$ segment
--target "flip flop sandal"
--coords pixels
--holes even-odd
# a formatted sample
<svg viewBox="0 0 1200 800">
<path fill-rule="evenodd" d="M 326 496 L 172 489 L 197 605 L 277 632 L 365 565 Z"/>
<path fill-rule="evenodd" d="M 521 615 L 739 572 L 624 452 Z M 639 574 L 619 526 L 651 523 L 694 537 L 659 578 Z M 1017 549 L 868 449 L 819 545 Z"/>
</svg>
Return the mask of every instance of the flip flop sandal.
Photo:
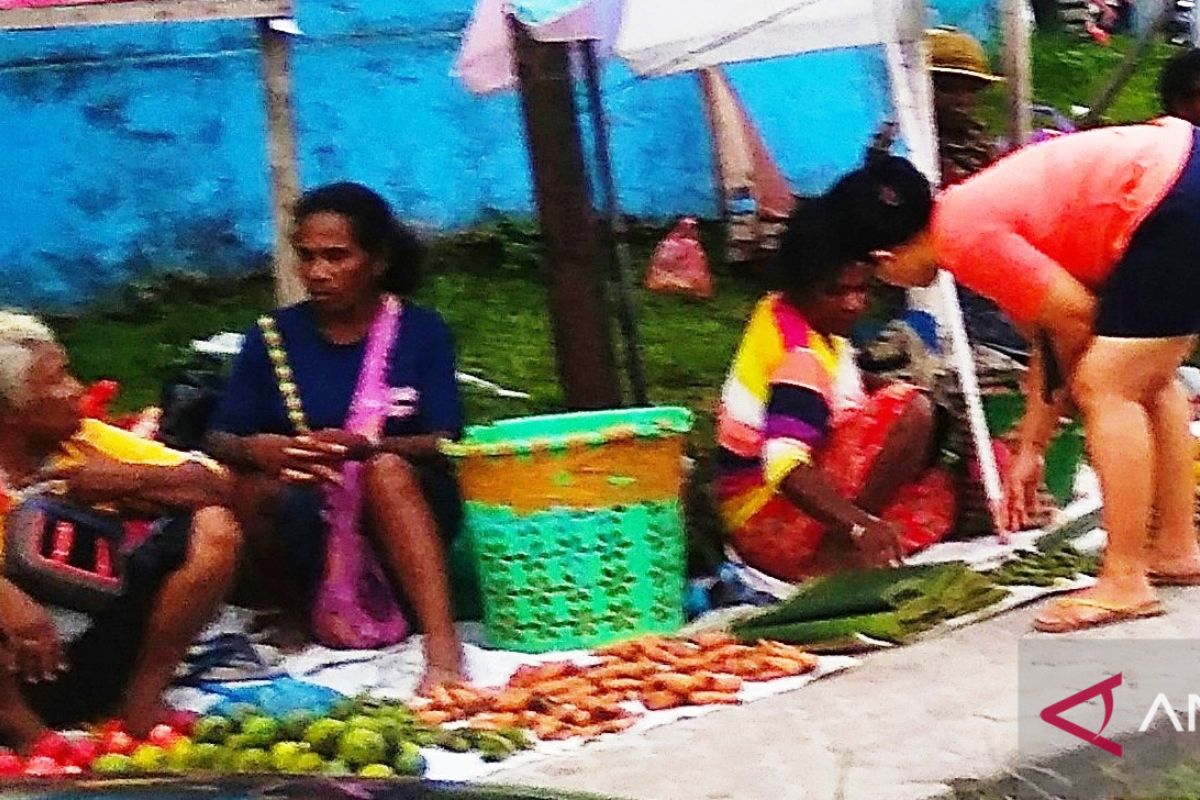
<svg viewBox="0 0 1200 800">
<path fill-rule="evenodd" d="M 1087 598 L 1065 597 L 1054 602 L 1049 608 L 1061 610 L 1068 609 L 1082 609 L 1084 613 L 1071 619 L 1061 620 L 1047 620 L 1040 616 L 1035 619 L 1033 627 L 1037 631 L 1047 633 L 1064 633 L 1084 630 L 1116 623 L 1160 616 L 1165 613 L 1165 608 L 1160 601 L 1154 600 L 1135 606 L 1119 606 Z"/>
<path fill-rule="evenodd" d="M 1200 572 L 1171 574 L 1151 571 L 1148 576 L 1153 585 L 1158 586 L 1192 587 L 1196 586 L 1200 586 Z"/>
</svg>

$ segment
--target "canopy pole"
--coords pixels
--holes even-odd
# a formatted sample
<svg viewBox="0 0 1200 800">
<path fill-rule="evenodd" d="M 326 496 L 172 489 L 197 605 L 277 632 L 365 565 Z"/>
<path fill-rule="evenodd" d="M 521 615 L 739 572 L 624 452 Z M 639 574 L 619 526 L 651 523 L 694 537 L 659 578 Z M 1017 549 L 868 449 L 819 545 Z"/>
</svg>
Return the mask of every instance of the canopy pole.
<svg viewBox="0 0 1200 800">
<path fill-rule="evenodd" d="M 1032 82 L 1030 30 L 1026 0 L 1004 0 L 1003 11 L 1003 69 L 1007 85 L 1009 117 L 1009 135 L 1014 147 L 1019 147 L 1028 142 L 1032 134 Z"/>
<path fill-rule="evenodd" d="M 305 291 L 297 273 L 290 241 L 292 214 L 300 189 L 288 34 L 272 28 L 269 20 L 261 18 L 258 22 L 259 39 L 266 90 L 266 106 L 268 137 L 268 156 L 275 235 L 273 264 L 276 300 L 281 305 L 291 305 L 304 299 Z"/>
<path fill-rule="evenodd" d="M 548 278 L 548 294 L 558 372 L 568 409 L 583 410 L 620 407 L 621 396 L 604 283 L 597 268 L 595 212 L 592 207 L 567 44 L 537 41 L 514 16 L 508 16 L 514 47 L 522 110 Z"/>
<path fill-rule="evenodd" d="M 599 175 L 599 184 L 603 215 L 607 223 L 607 250 L 612 274 L 616 280 L 618 300 L 618 319 L 625 348 L 626 371 L 635 403 L 640 406 L 648 405 L 647 389 L 638 336 L 631 273 L 631 260 L 626 241 L 626 228 L 620 213 L 610 150 L 610 137 L 607 117 L 603 107 L 599 75 L 599 65 L 594 41 L 589 40 L 578 43 L 583 60 L 590 115 L 593 127 L 594 155 Z"/>
</svg>

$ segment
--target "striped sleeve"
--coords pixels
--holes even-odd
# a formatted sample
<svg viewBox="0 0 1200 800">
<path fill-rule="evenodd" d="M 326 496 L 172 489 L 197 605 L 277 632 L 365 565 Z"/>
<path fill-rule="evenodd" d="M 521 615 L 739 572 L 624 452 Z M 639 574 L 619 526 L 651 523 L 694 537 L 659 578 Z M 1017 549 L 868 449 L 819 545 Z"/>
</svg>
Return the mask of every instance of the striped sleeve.
<svg viewBox="0 0 1200 800">
<path fill-rule="evenodd" d="M 773 375 L 770 382 L 766 412 L 763 458 L 765 479 L 769 486 L 777 487 L 796 466 L 811 464 L 814 452 L 825 442 L 829 427 L 830 408 L 827 396 L 829 377 L 812 352 L 806 349 L 791 351 Z"/>
</svg>

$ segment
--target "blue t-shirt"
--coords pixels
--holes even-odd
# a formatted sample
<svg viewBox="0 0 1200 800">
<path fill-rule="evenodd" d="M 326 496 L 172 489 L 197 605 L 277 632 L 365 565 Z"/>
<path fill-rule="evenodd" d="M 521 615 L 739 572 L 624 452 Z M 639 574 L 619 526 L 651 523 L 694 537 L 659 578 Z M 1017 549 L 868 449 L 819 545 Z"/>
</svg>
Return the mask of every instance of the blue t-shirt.
<svg viewBox="0 0 1200 800">
<path fill-rule="evenodd" d="M 461 404 L 455 377 L 455 362 L 452 335 L 444 320 L 436 312 L 405 302 L 397 338 L 390 355 L 388 382 L 393 389 L 411 389 L 412 415 L 387 420 L 384 436 L 404 436 L 443 432 L 458 436 L 463 426 Z M 314 430 L 344 427 L 365 354 L 366 341 L 344 345 L 332 343 L 323 336 L 310 303 L 303 303 L 280 310 L 274 314 L 309 426 Z M 297 433 L 288 418 L 261 329 L 256 325 L 247 332 L 242 350 L 237 358 L 210 427 L 214 430 L 243 436 L 264 433 L 290 435 Z"/>
</svg>

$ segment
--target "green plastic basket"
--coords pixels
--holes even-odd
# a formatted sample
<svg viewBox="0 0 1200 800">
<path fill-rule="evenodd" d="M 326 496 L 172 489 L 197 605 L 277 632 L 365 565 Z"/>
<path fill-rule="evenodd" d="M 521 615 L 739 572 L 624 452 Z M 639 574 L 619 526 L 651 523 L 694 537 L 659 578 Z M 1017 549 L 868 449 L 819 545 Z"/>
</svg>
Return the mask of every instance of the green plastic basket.
<svg viewBox="0 0 1200 800">
<path fill-rule="evenodd" d="M 594 647 L 638 634 L 673 632 L 683 624 L 682 600 L 685 586 L 685 536 L 680 490 L 683 478 L 679 456 L 693 417 L 685 408 L 656 408 L 567 414 L 511 420 L 469 430 L 463 441 L 446 447 L 447 454 L 458 460 L 466 504 L 463 534 L 469 538 L 479 578 L 486 635 L 490 646 L 526 652 L 543 652 Z M 573 496 L 571 488 L 586 483 L 588 492 Z M 512 502 L 505 502 L 504 491 L 512 491 Z"/>
</svg>

